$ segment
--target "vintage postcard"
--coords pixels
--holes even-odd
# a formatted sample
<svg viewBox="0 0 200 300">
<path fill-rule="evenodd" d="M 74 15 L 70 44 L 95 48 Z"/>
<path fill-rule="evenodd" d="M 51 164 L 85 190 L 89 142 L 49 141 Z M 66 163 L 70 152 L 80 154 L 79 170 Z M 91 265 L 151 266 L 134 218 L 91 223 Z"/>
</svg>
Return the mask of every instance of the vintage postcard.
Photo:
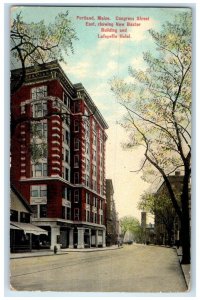
<svg viewBox="0 0 200 300">
<path fill-rule="evenodd" d="M 143 6 L 90 6 L 20 5 L 10 7 L 10 137 L 11 161 L 10 182 L 10 281 L 11 291 L 42 292 L 74 292 L 181 293 L 191 291 L 190 267 L 191 259 L 191 139 L 192 71 L 192 29 L 193 9 L 188 6 L 167 7 Z"/>
</svg>

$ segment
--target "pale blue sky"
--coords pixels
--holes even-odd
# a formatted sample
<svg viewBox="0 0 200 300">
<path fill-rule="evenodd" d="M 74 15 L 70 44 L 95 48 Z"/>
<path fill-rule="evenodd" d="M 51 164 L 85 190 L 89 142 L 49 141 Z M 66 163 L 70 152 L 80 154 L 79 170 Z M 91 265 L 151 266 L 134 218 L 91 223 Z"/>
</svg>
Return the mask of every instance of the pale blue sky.
<svg viewBox="0 0 200 300">
<path fill-rule="evenodd" d="M 140 218 L 140 213 L 136 208 L 140 195 L 149 186 L 140 179 L 141 174 L 130 173 L 130 171 L 138 168 L 142 154 L 141 150 L 133 151 L 122 151 L 121 144 L 126 138 L 124 131 L 115 123 L 122 117 L 124 112 L 111 93 L 108 81 L 115 75 L 125 78 L 129 80 L 128 68 L 130 65 L 136 68 L 145 68 L 142 58 L 143 52 L 148 51 L 155 52 L 155 47 L 148 33 L 148 29 L 152 28 L 159 31 L 162 25 L 167 21 L 172 21 L 175 15 L 185 9 L 181 8 L 137 8 L 131 7 L 127 8 L 117 7 L 45 7 L 38 6 L 32 7 L 27 6 L 12 10 L 14 16 L 18 11 L 22 11 L 24 21 L 29 22 L 38 22 L 44 19 L 47 24 L 53 20 L 56 15 L 64 10 L 68 10 L 79 40 L 74 43 L 74 54 L 67 57 L 66 60 L 67 64 L 61 64 L 64 70 L 72 83 L 82 82 L 88 92 L 103 115 L 109 126 L 107 132 L 108 136 L 107 147 L 107 167 L 106 169 L 107 177 L 113 180 L 115 195 L 116 206 L 120 217 L 127 215 L 133 215 Z M 76 16 L 95 16 L 105 16 L 110 17 L 110 23 L 116 22 L 114 17 L 132 17 L 136 18 L 138 16 L 149 17 L 149 21 L 143 21 L 139 27 L 128 27 L 128 31 L 131 35 L 131 39 L 99 39 L 97 36 L 100 31 L 100 27 L 96 26 L 85 26 L 85 20 L 78 21 Z M 107 28 L 118 28 L 108 26 Z"/>
</svg>

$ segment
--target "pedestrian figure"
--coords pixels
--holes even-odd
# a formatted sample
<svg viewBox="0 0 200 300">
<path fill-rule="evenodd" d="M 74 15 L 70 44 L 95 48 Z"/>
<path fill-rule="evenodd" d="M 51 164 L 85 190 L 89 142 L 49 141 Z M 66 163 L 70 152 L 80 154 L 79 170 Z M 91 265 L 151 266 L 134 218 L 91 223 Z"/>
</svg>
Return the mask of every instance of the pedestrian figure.
<svg viewBox="0 0 200 300">
<path fill-rule="evenodd" d="M 57 253 L 58 250 L 56 244 L 54 247 L 54 254 L 58 254 Z"/>
</svg>

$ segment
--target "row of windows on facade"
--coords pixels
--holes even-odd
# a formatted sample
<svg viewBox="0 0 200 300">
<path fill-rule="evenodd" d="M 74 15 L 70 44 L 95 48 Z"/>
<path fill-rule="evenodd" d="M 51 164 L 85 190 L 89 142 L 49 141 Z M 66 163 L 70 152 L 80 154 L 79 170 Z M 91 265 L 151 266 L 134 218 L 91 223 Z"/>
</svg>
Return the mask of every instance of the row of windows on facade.
<svg viewBox="0 0 200 300">
<path fill-rule="evenodd" d="M 32 211 L 33 211 L 32 216 L 32 218 L 44 218 L 48 217 L 47 212 L 47 205 L 39 204 L 37 205 L 31 205 Z M 95 212 L 91 212 L 87 210 L 85 210 L 85 221 L 87 222 L 98 223 L 98 214 Z M 72 218 L 72 210 L 70 207 L 62 206 L 62 219 L 69 220 L 73 219 Z M 80 219 L 80 212 L 79 208 L 74 208 L 74 221 L 79 221 Z M 99 224 L 103 224 L 103 216 L 101 213 L 99 216 Z M 26 222 L 28 222 L 28 219 L 26 219 Z M 12 221 L 14 221 L 13 218 Z"/>
<path fill-rule="evenodd" d="M 33 165 L 32 166 L 32 177 L 44 177 L 48 176 L 47 169 L 47 163 L 38 163 Z M 95 179 L 91 179 L 89 175 L 85 174 L 85 183 L 87 187 L 89 187 L 93 186 L 94 189 L 98 188 L 97 187 L 97 182 Z M 68 181 L 70 180 L 70 171 L 68 168 L 62 167 L 62 178 L 63 178 Z M 74 175 L 74 182 L 75 184 L 79 184 L 80 183 L 79 172 L 75 172 Z M 100 181 L 102 185 L 103 183 L 103 173 L 101 170 L 101 174 Z M 96 175 L 96 173 L 94 173 L 95 177 Z M 75 165 L 77 168 L 78 166 L 77 164 L 77 166 Z M 96 167 L 94 170 L 96 171 Z"/>
<path fill-rule="evenodd" d="M 47 111 L 47 106 L 46 102 L 41 102 L 43 103 L 38 103 L 33 105 L 33 116 L 36 117 L 42 117 L 46 115 L 47 115 L 48 109 Z M 81 121 L 77 120 L 74 120 L 73 126 L 74 128 L 74 132 L 79 132 L 80 130 L 80 125 Z M 66 125 L 70 125 L 70 116 L 68 115 L 63 115 L 64 120 Z M 90 137 L 90 128 L 86 126 L 85 129 L 85 137 L 89 139 Z M 97 136 L 96 131 L 93 131 L 93 144 L 96 145 L 97 145 Z M 103 140 L 103 138 L 102 131 L 100 131 L 99 139 L 102 140 Z M 84 125 L 84 122 L 83 123 Z"/>
<path fill-rule="evenodd" d="M 35 87 L 31 89 L 31 98 L 34 100 L 38 100 L 42 99 L 47 96 L 47 86 L 41 86 L 39 87 Z M 42 101 L 33 105 L 33 111 L 34 117 L 41 117 L 47 114 L 47 103 L 46 101 Z M 63 95 L 63 103 L 69 107 L 70 103 L 70 99 L 64 92 Z M 80 112 L 80 105 L 78 101 L 74 102 L 74 107 L 73 112 L 76 113 Z M 57 100 L 53 100 L 53 106 L 56 107 L 60 107 L 60 110 L 62 110 L 61 106 L 59 105 L 63 105 Z M 92 130 L 94 131 L 94 135 L 97 130 L 97 125 L 93 118 L 92 123 Z M 75 131 L 79 131 L 79 121 L 75 120 L 74 123 L 74 129 Z M 85 121 L 85 125 L 86 131 L 89 131 L 90 127 L 90 125 L 89 121 Z M 85 109 L 84 115 L 89 117 L 89 112 Z M 101 140 L 103 138 L 102 133 L 100 130 L 100 136 Z M 23 105 L 22 108 L 23 113 L 25 108 Z"/>
<path fill-rule="evenodd" d="M 34 100 L 38 100 L 43 99 L 43 98 L 48 96 L 48 90 L 46 85 L 42 85 L 42 86 L 35 87 L 31 89 L 31 99 Z M 63 98 L 62 100 L 65 105 L 69 108 L 70 106 L 70 98 L 64 91 L 63 93 Z M 53 105 L 58 105 L 59 101 L 55 102 L 55 104 Z"/>
<path fill-rule="evenodd" d="M 38 123 L 33 123 L 31 127 L 31 131 L 32 135 L 33 138 L 40 139 L 47 138 L 47 123 L 45 122 L 42 122 Z M 68 130 L 63 129 L 62 140 L 63 141 L 67 144 L 69 145 L 70 143 L 70 134 Z M 74 143 L 75 145 L 75 140 Z M 77 144 L 77 141 L 76 142 Z"/>
<path fill-rule="evenodd" d="M 47 145 L 40 143 L 42 144 L 36 144 L 32 143 L 31 147 L 32 159 L 34 162 L 34 157 L 39 155 L 41 159 L 42 158 L 47 158 Z M 32 176 L 34 177 L 38 177 L 47 176 L 47 163 L 45 162 L 38 162 L 34 164 L 32 164 Z M 68 149 L 63 148 L 62 153 L 62 160 L 67 163 L 70 164 L 70 153 Z M 80 156 L 78 155 L 74 155 L 74 163 L 73 167 L 75 168 L 79 168 L 80 160 Z M 90 169 L 91 165 L 90 160 L 86 158 L 85 161 L 85 169 L 87 173 L 87 176 L 90 171 L 91 171 Z M 63 168 L 63 175 L 62 177 L 68 180 L 69 178 L 69 169 L 65 170 L 64 171 L 65 167 L 61 167 Z M 97 168 L 96 164 L 92 164 L 92 171 L 93 176 L 97 177 Z M 101 168 L 100 173 L 100 181 L 104 180 L 103 179 L 103 169 L 102 171 L 103 165 L 103 161 L 102 159 L 100 163 Z M 79 181 L 76 174 L 76 178 L 75 181 Z M 65 175 L 68 173 L 68 176 Z"/>
<path fill-rule="evenodd" d="M 31 191 L 31 197 L 34 198 L 38 198 L 47 197 L 47 185 L 33 185 L 30 187 Z M 86 204 L 93 205 L 91 206 L 97 207 L 99 203 L 99 209 L 102 209 L 102 200 L 101 200 L 94 196 L 92 198 L 89 193 L 86 193 Z M 62 190 L 62 198 L 67 200 L 70 201 L 72 200 L 72 193 L 70 188 L 64 187 Z M 74 203 L 79 203 L 80 198 L 80 194 L 79 189 L 75 189 L 74 192 Z"/>
<path fill-rule="evenodd" d="M 47 123 L 43 122 L 41 123 L 34 123 L 32 126 L 32 131 L 33 137 L 40 139 L 47 138 Z M 62 141 L 66 143 L 68 145 L 70 145 L 70 132 L 67 130 L 63 130 L 64 133 L 62 135 Z M 79 150 L 80 142 L 81 141 L 77 138 L 74 138 L 74 150 Z M 86 153 L 89 154 L 90 150 L 90 141 L 87 141 L 86 144 Z M 103 154 L 103 145 L 102 141 L 100 141 L 99 148 L 100 153 Z M 97 140 L 96 135 L 94 139 L 93 138 L 93 142 L 96 146 Z M 94 153 L 96 152 L 94 149 Z M 93 155 L 96 156 L 96 154 Z"/>
<path fill-rule="evenodd" d="M 20 222 L 25 223 L 29 223 L 30 221 L 30 213 L 22 212 L 21 212 L 14 210 L 11 209 L 10 212 L 10 221 Z"/>
<path fill-rule="evenodd" d="M 48 111 L 47 106 L 47 102 L 45 101 L 41 101 L 38 103 L 33 104 L 33 116 L 36 117 L 42 117 L 46 115 Z M 31 99 L 36 100 L 40 100 L 47 96 L 47 86 L 41 86 L 39 87 L 35 87 L 31 89 Z M 64 92 L 62 101 L 63 100 L 64 104 L 68 107 L 70 106 L 70 99 Z M 58 109 L 59 107 L 62 112 L 62 103 L 59 102 L 61 101 L 55 100 L 53 102 L 53 107 L 57 107 Z M 73 108 L 74 113 L 76 113 L 80 111 L 80 106 L 78 102 L 76 102 L 78 101 L 74 102 L 74 110 Z M 97 128 L 97 124 L 93 119 L 92 121 L 92 129 L 94 132 L 94 137 L 96 134 Z M 74 124 L 74 129 L 75 131 L 79 131 L 79 121 L 75 119 Z M 85 126 L 87 134 L 89 133 L 90 128 L 90 124 L 86 120 L 85 125 Z M 21 113 L 25 113 L 25 105 L 21 105 Z M 65 120 L 67 124 L 70 124 L 70 118 L 66 116 Z M 89 111 L 85 110 L 85 116 L 89 116 L 88 112 Z M 100 133 L 100 139 L 104 138 L 103 137 L 101 130 Z M 94 139 L 94 144 L 96 141 L 96 139 Z"/>
<path fill-rule="evenodd" d="M 42 100 L 43 98 L 48 96 L 48 93 L 47 86 L 43 85 L 41 86 L 35 87 L 31 89 L 31 99 L 34 100 Z M 43 102 L 37 103 L 35 104 L 34 111 L 34 116 L 36 117 L 40 117 L 44 116 L 47 112 L 47 105 L 46 101 L 41 101 Z M 70 108 L 71 100 L 69 96 L 64 92 L 63 91 L 63 96 L 62 101 L 63 102 L 56 100 L 53 101 L 53 106 L 59 108 L 61 111 L 62 109 L 62 102 L 64 103 L 64 105 Z M 79 113 L 80 111 L 80 105 L 78 101 L 75 101 L 73 104 L 73 112 L 75 113 Z M 96 124 L 93 119 L 92 127 L 95 132 L 96 129 Z M 85 116 L 89 116 L 89 114 L 87 110 L 85 108 L 84 114 Z M 25 111 L 25 106 L 23 106 L 21 108 L 23 114 Z"/>
<path fill-rule="evenodd" d="M 40 126 L 40 128 L 35 135 L 32 141 L 33 141 L 34 144 L 41 145 L 42 142 L 38 139 L 42 139 L 47 137 L 47 131 L 44 131 L 42 126 Z M 63 141 L 69 146 L 70 144 L 70 140 L 69 133 L 67 130 L 64 136 L 63 134 Z M 74 141 L 74 150 L 79 150 L 80 140 L 77 138 L 75 138 Z M 86 154 L 90 154 L 90 143 L 88 142 L 86 142 Z M 96 160 L 97 158 L 97 151 L 95 150 L 93 150 L 92 154 L 93 160 Z M 103 154 L 102 151 L 101 154 Z"/>
</svg>

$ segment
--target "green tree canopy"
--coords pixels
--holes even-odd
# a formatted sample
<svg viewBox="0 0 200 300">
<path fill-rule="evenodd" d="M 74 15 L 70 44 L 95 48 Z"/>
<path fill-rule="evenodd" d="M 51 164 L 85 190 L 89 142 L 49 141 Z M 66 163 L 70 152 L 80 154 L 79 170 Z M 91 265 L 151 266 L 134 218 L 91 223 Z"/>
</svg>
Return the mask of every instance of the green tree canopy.
<svg viewBox="0 0 200 300">
<path fill-rule="evenodd" d="M 124 236 L 126 232 L 129 231 L 132 233 L 134 233 L 138 231 L 138 227 L 140 227 L 140 224 L 137 218 L 130 216 L 126 216 L 122 218 L 121 218 L 119 222 L 120 222 L 120 226 L 122 231 L 122 233 Z"/>
</svg>

